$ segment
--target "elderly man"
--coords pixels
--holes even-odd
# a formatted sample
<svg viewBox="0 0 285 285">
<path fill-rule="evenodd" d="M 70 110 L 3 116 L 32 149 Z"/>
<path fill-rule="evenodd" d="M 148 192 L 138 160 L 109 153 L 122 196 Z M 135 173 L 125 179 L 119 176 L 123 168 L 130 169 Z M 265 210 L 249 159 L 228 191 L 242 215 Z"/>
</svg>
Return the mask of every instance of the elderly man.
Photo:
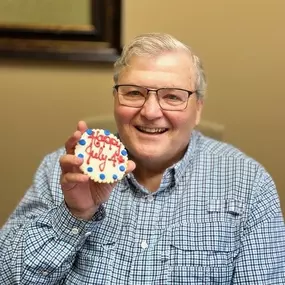
<svg viewBox="0 0 285 285">
<path fill-rule="evenodd" d="M 276 188 L 270 176 L 261 165 L 232 146 L 211 139 L 194 130 L 200 120 L 206 86 L 204 73 L 199 58 L 184 44 L 167 34 L 146 34 L 137 37 L 125 47 L 119 60 L 115 63 L 114 80 L 114 113 L 120 138 L 128 150 L 129 158 L 127 173 L 123 179 L 116 184 L 96 183 L 79 170 L 82 159 L 74 155 L 74 148 L 87 126 L 85 122 L 79 122 L 76 130 L 66 143 L 64 148 L 46 156 L 35 175 L 35 181 L 1 231 L 0 242 L 1 251 L 0 284 L 183 284 L 285 284 L 285 229 Z"/>
</svg>

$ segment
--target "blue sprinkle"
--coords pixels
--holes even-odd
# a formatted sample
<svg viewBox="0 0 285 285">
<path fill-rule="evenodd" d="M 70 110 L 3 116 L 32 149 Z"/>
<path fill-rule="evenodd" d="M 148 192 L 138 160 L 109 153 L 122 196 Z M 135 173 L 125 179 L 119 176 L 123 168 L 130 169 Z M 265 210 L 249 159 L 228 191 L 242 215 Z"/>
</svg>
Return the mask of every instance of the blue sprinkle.
<svg viewBox="0 0 285 285">
<path fill-rule="evenodd" d="M 125 166 L 121 165 L 119 168 L 119 170 L 123 172 L 124 170 L 125 172 Z"/>
<path fill-rule="evenodd" d="M 127 155 L 127 153 L 126 149 L 123 149 L 121 152 L 122 155 L 125 156 Z"/>
<path fill-rule="evenodd" d="M 86 143 L 87 142 L 83 139 L 79 140 L 79 142 L 80 145 L 85 145 Z"/>
<path fill-rule="evenodd" d="M 110 135 L 110 131 L 108 130 L 104 130 L 104 134 L 106 135 Z"/>
<path fill-rule="evenodd" d="M 93 168 L 92 167 L 88 167 L 87 170 L 88 172 L 92 172 L 93 170 Z"/>
<path fill-rule="evenodd" d="M 84 158 L 84 156 L 81 152 L 80 154 L 78 154 L 79 159 L 80 158 Z"/>
<path fill-rule="evenodd" d="M 92 135 L 93 134 L 93 130 L 91 129 L 87 129 L 86 132 L 88 135 Z"/>
<path fill-rule="evenodd" d="M 112 180 L 117 180 L 118 178 L 119 177 L 115 174 L 113 174 L 112 178 L 114 179 Z"/>
<path fill-rule="evenodd" d="M 99 176 L 101 180 L 104 180 L 105 179 L 105 175 L 104 174 L 100 174 L 100 176 Z"/>
</svg>

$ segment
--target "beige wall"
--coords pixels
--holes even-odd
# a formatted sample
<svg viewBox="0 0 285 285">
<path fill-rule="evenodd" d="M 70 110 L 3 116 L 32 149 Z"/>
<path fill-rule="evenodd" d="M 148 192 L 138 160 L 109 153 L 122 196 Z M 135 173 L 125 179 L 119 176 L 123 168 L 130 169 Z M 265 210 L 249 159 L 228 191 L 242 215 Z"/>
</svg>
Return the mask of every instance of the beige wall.
<svg viewBox="0 0 285 285">
<path fill-rule="evenodd" d="M 46 1 L 39 1 L 35 0 L 31 1 L 23 0 L 2 0 L 0 3 L 0 23 L 19 24 L 51 25 L 86 25 L 90 24 L 90 15 L 89 11 L 90 0 L 68 0 Z M 65 8 L 69 6 L 69 9 Z"/>
<path fill-rule="evenodd" d="M 285 39 L 284 34 L 285 20 L 284 16 L 285 0 L 224 0 L 208 1 L 180 0 L 176 1 L 154 0 L 137 1 L 125 0 L 124 15 L 124 43 L 140 32 L 159 31 L 170 32 L 193 47 L 203 60 L 209 79 L 209 89 L 204 118 L 226 125 L 225 140 L 237 146 L 264 164 L 276 181 L 284 209 L 285 205 L 285 182 L 283 172 L 285 136 L 283 129 L 285 124 L 285 113 L 283 109 L 285 105 L 283 70 L 285 65 Z M 107 114 L 112 108 L 111 81 L 112 71 L 111 66 L 68 64 L 1 60 L 0 65 L 0 103 L 1 145 L 1 159 L 0 224 L 5 220 L 32 180 L 32 176 L 42 157 L 47 153 L 62 145 L 74 128 L 77 120 L 95 114 Z"/>
</svg>

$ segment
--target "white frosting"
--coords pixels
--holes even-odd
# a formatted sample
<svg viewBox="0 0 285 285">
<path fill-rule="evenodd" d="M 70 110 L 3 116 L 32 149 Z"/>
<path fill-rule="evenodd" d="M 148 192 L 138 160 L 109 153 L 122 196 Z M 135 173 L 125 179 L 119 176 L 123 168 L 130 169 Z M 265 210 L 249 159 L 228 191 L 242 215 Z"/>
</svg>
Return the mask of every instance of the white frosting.
<svg viewBox="0 0 285 285">
<path fill-rule="evenodd" d="M 126 149 L 120 140 L 108 131 L 100 129 L 88 129 L 82 136 L 75 148 L 75 155 L 84 159 L 84 161 L 80 168 L 84 173 L 89 175 L 91 179 L 98 182 L 109 183 L 114 182 L 123 178 L 127 166 L 127 162 L 128 158 Z"/>
</svg>

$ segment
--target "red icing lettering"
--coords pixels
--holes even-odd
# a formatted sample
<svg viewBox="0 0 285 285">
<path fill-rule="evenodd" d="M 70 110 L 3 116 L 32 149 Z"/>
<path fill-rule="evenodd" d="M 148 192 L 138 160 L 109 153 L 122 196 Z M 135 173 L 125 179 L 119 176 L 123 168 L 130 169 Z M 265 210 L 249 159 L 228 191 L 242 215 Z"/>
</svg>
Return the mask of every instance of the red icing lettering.
<svg viewBox="0 0 285 285">
<path fill-rule="evenodd" d="M 125 161 L 123 157 L 121 156 L 118 157 L 118 162 L 121 163 L 123 163 Z"/>
<path fill-rule="evenodd" d="M 90 141 L 85 150 L 86 154 L 88 155 L 86 163 L 90 164 L 92 159 L 96 159 L 100 161 L 102 161 L 99 165 L 99 170 L 102 171 L 105 169 L 107 160 L 112 162 L 113 167 L 116 167 L 117 163 L 121 163 L 125 161 L 123 157 L 120 155 L 121 145 L 116 139 L 112 138 L 107 135 L 101 135 L 97 129 L 96 135 L 95 133 L 93 133 L 87 137 Z M 113 147 L 115 147 L 114 152 L 109 158 L 104 152 L 105 145 L 109 145 L 109 150 L 112 150 Z"/>
<path fill-rule="evenodd" d="M 113 161 L 113 167 L 115 167 L 118 161 L 120 164 L 119 160 L 120 154 L 121 144 L 114 153 L 108 160 L 111 161 Z"/>
</svg>

